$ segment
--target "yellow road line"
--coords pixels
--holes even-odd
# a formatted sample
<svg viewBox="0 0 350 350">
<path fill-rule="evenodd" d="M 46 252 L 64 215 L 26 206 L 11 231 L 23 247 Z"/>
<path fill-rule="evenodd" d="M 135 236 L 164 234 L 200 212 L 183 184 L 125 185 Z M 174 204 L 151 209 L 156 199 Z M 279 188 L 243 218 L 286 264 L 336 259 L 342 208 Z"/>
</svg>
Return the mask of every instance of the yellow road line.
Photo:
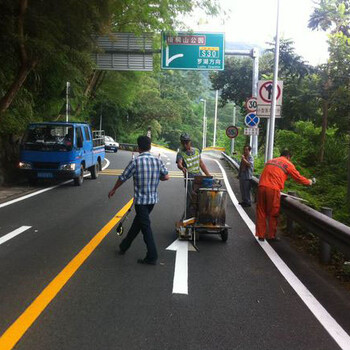
<svg viewBox="0 0 350 350">
<path fill-rule="evenodd" d="M 90 241 L 47 286 L 31 304 L 17 319 L 3 334 L 0 339 L 0 350 L 8 350 L 12 349 L 30 327 L 69 280 L 107 235 L 111 230 L 120 220 L 122 216 L 126 213 L 133 203 L 133 198 L 93 237 Z"/>
</svg>

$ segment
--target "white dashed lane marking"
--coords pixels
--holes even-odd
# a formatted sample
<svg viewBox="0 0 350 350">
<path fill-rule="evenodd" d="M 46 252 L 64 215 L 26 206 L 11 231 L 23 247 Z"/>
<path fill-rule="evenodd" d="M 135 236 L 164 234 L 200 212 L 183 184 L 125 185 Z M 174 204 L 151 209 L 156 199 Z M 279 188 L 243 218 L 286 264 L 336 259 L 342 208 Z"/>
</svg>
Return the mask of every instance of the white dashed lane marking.
<svg viewBox="0 0 350 350">
<path fill-rule="evenodd" d="M 17 229 L 9 233 L 2 237 L 0 237 L 0 245 L 6 242 L 20 234 L 31 228 L 31 226 L 22 226 Z"/>
</svg>

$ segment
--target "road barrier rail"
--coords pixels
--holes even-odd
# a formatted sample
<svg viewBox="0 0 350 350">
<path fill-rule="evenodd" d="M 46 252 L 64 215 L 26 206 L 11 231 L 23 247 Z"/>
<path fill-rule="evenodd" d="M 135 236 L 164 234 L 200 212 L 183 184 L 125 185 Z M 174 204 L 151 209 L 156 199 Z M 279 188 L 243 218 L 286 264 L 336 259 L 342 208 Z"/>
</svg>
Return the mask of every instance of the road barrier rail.
<svg viewBox="0 0 350 350">
<path fill-rule="evenodd" d="M 283 212 L 287 217 L 287 222 L 289 222 L 288 230 L 290 231 L 294 221 L 306 230 L 318 236 L 321 241 L 321 259 L 323 263 L 328 263 L 330 259 L 330 250 L 327 244 L 336 248 L 349 258 L 350 256 L 350 227 L 343 224 L 320 212 L 301 203 L 296 199 L 286 196 L 281 196 L 281 208 Z M 239 168 L 239 164 L 237 160 L 233 159 L 222 151 L 222 155 L 227 162 L 233 167 L 238 170 Z M 253 177 L 252 184 L 256 189 L 260 180 L 256 177 Z M 330 208 L 324 208 L 325 212 L 329 212 Z"/>
<path fill-rule="evenodd" d="M 121 143 L 119 143 L 119 149 L 121 150 L 125 150 L 135 152 L 137 151 L 137 147 L 139 147 L 135 144 Z"/>
</svg>

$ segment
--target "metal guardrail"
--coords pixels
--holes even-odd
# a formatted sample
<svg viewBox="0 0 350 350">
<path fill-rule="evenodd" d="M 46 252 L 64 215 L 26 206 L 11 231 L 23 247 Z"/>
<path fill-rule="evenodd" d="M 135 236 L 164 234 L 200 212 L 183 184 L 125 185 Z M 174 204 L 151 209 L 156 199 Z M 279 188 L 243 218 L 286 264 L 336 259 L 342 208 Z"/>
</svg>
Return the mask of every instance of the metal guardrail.
<svg viewBox="0 0 350 350">
<path fill-rule="evenodd" d="M 121 150 L 125 150 L 135 152 L 137 151 L 137 147 L 139 147 L 135 144 L 119 143 L 119 149 Z"/>
<path fill-rule="evenodd" d="M 292 220 L 297 223 L 310 232 L 318 235 L 321 240 L 336 248 L 350 258 L 350 227 L 343 224 L 301 203 L 297 200 L 289 197 L 283 196 L 281 198 L 281 206 L 282 210 L 286 215 L 289 220 Z M 239 165 L 237 161 L 233 159 L 223 152 L 222 155 L 229 163 L 232 166 L 236 169 L 238 169 Z M 253 177 L 252 185 L 258 187 L 259 180 L 257 177 Z"/>
</svg>

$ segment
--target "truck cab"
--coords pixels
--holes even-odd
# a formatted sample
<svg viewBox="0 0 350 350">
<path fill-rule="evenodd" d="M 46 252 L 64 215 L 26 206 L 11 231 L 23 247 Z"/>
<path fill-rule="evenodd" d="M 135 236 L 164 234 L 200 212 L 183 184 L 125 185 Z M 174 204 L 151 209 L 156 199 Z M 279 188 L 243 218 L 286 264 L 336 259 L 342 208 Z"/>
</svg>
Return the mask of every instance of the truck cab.
<svg viewBox="0 0 350 350">
<path fill-rule="evenodd" d="M 21 143 L 21 150 L 19 167 L 30 181 L 35 181 L 38 179 L 74 179 L 74 184 L 80 186 L 83 182 L 85 169 L 90 171 L 92 179 L 96 179 L 100 170 L 102 169 L 102 163 L 105 157 L 104 136 L 102 131 L 93 132 L 87 123 L 51 122 L 45 122 L 41 123 L 33 123 L 29 124 Z"/>
</svg>

